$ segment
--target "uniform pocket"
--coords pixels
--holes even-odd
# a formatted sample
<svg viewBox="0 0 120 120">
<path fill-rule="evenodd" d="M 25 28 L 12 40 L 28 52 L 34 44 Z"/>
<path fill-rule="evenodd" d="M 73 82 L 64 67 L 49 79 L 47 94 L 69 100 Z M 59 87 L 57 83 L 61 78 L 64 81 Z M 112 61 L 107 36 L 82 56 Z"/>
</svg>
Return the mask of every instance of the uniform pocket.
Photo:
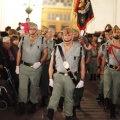
<svg viewBox="0 0 120 120">
<path fill-rule="evenodd" d="M 76 61 L 78 61 L 80 57 L 81 56 L 77 53 L 76 52 L 73 56 L 73 60 Z"/>
</svg>

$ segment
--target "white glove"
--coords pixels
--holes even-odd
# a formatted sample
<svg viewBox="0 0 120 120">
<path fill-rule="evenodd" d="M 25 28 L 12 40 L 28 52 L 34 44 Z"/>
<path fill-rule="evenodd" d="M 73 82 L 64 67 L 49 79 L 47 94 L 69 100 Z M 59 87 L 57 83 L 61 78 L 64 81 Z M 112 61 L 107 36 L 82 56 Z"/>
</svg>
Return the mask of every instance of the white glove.
<svg viewBox="0 0 120 120">
<path fill-rule="evenodd" d="M 49 86 L 53 87 L 53 79 L 49 79 Z"/>
<path fill-rule="evenodd" d="M 80 88 L 84 87 L 84 81 L 83 80 L 79 80 L 81 81 L 77 84 L 76 88 Z"/>
<path fill-rule="evenodd" d="M 40 62 L 36 62 L 32 65 L 34 66 L 30 66 L 33 67 L 34 69 L 38 69 L 40 67 L 41 63 Z"/>
<path fill-rule="evenodd" d="M 15 73 L 18 74 L 19 74 L 19 66 L 16 66 L 16 68 Z"/>
</svg>

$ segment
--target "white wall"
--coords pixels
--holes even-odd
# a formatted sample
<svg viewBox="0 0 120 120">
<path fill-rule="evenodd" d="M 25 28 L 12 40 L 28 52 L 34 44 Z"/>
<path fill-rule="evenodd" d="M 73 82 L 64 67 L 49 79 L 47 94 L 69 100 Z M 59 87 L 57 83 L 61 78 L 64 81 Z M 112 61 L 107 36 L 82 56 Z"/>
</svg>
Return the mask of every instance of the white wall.
<svg viewBox="0 0 120 120">
<path fill-rule="evenodd" d="M 87 32 L 92 32 L 102 30 L 104 29 L 105 25 L 109 23 L 110 24 L 113 26 L 116 24 L 120 27 L 120 13 L 119 15 L 120 7 L 120 0 L 91 0 L 91 1 L 93 8 L 95 18 L 88 24 L 87 28 Z M 25 8 L 27 8 L 27 4 L 26 6 L 22 5 L 26 2 L 28 5 L 28 0 L 0 0 L 0 30 L 4 30 L 6 26 L 10 25 L 12 28 L 16 28 L 18 24 L 18 22 L 25 22 L 26 17 L 28 17 L 26 11 L 25 13 Z M 41 9 L 40 7 L 42 0 L 31 0 L 31 6 L 34 8 L 32 14 L 31 12 L 30 17 L 31 21 L 36 22 L 38 25 L 39 28 L 41 25 L 40 21 L 41 17 Z M 35 2 L 36 6 L 34 7 L 32 6 Z"/>
<path fill-rule="evenodd" d="M 15 29 L 16 29 L 16 26 L 17 28 L 19 22 L 25 22 L 25 21 L 28 16 L 28 15 L 25 10 L 28 6 L 28 0 L 0 0 L 0 29 L 2 32 L 5 28 L 5 27 L 9 25 L 10 26 Z M 34 22 L 38 24 L 38 27 L 42 26 L 40 24 L 41 14 L 40 10 L 41 12 L 41 7 L 40 7 L 42 0 L 31 0 L 31 5 L 30 5 L 33 9 L 32 13 L 30 14 L 30 18 L 32 22 Z M 33 6 L 35 3 L 35 7 Z M 26 3 L 26 5 L 23 4 Z"/>
<path fill-rule="evenodd" d="M 92 5 L 93 9 L 94 15 L 95 16 L 93 20 L 91 21 L 90 22 L 87 27 L 87 32 L 91 32 L 104 30 L 104 28 L 106 25 L 107 24 L 111 24 L 113 27 L 116 23 L 120 28 L 120 15 L 118 11 L 120 11 L 120 0 L 91 0 Z"/>
</svg>

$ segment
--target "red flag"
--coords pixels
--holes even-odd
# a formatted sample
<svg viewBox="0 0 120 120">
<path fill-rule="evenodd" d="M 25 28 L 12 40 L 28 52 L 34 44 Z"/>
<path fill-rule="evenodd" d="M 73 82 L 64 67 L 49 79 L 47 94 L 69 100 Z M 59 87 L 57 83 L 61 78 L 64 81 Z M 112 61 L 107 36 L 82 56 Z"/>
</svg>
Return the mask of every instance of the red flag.
<svg viewBox="0 0 120 120">
<path fill-rule="evenodd" d="M 80 30 L 85 30 L 86 28 L 87 23 L 91 20 L 94 16 L 91 3 L 90 0 L 76 0 L 75 7 L 74 11 L 77 13 L 77 25 Z"/>
</svg>

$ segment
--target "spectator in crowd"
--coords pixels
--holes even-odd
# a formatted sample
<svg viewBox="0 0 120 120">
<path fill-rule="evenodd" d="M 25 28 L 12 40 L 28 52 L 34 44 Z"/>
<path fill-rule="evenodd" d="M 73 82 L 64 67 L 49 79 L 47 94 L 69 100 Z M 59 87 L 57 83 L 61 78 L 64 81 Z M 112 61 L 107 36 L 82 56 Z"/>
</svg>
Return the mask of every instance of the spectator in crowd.
<svg viewBox="0 0 120 120">
<path fill-rule="evenodd" d="M 6 71 L 5 71 L 4 67 L 8 67 L 6 68 L 10 67 L 8 66 L 9 62 L 9 58 L 7 50 L 3 47 L 3 43 L 1 38 L 0 41 L 0 78 L 5 79 L 6 80 L 8 76 L 7 75 Z"/>
<path fill-rule="evenodd" d="M 16 65 L 16 61 L 18 49 L 19 37 L 20 36 L 12 36 L 10 40 L 11 40 L 11 45 L 10 49 L 15 59 L 15 60 L 12 67 L 13 75 L 12 77 L 15 83 L 16 89 L 18 92 L 18 85 L 19 79 L 18 81 L 18 76 L 15 72 Z"/>
<path fill-rule="evenodd" d="M 15 35 L 18 35 L 18 32 L 14 29 L 10 29 L 9 32 L 9 36 L 10 38 Z"/>
<path fill-rule="evenodd" d="M 9 59 L 8 58 L 9 62 L 8 64 L 11 75 L 13 77 L 15 72 L 14 71 L 13 69 L 15 64 L 15 58 L 10 48 L 11 46 L 11 44 L 10 37 L 4 37 L 3 40 L 3 47 L 7 50 Z"/>
<path fill-rule="evenodd" d="M 9 31 L 11 28 L 12 27 L 8 26 L 5 28 L 5 32 L 9 35 Z"/>
<path fill-rule="evenodd" d="M 28 18 L 26 18 L 26 22 L 25 23 L 21 23 L 21 26 L 25 27 L 24 28 L 24 33 L 27 34 L 29 33 L 29 25 L 30 19 Z"/>
<path fill-rule="evenodd" d="M 19 21 L 18 26 L 16 30 L 18 31 L 21 30 L 21 22 L 20 23 Z"/>
</svg>

